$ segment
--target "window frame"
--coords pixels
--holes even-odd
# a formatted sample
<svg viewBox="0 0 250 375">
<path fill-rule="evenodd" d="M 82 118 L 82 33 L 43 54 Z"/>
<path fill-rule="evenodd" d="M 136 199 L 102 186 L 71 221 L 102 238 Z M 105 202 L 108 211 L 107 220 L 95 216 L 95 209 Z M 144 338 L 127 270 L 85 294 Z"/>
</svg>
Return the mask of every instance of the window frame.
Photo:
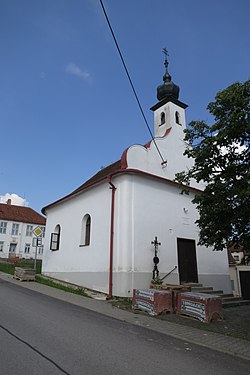
<svg viewBox="0 0 250 375">
<path fill-rule="evenodd" d="M 180 118 L 180 114 L 177 110 L 175 113 L 175 120 L 176 124 L 180 125 L 181 127 L 182 125 L 180 121 L 181 117 Z"/>
<path fill-rule="evenodd" d="M 0 234 L 6 234 L 7 230 L 7 221 L 1 221 L 0 224 Z"/>
<path fill-rule="evenodd" d="M 31 244 L 29 243 L 25 243 L 24 254 L 30 254 Z"/>
<path fill-rule="evenodd" d="M 32 234 L 33 229 L 33 225 L 27 224 L 26 229 L 26 236 L 31 237 L 33 233 Z"/>
<path fill-rule="evenodd" d="M 18 236 L 19 228 L 19 223 L 12 223 L 12 227 L 11 234 L 13 236 Z"/>
<path fill-rule="evenodd" d="M 54 230 L 55 231 L 51 233 L 50 242 L 50 249 L 51 251 L 55 251 L 59 250 L 60 246 L 60 240 L 61 230 L 61 226 L 58 224 L 57 224 Z"/>
<path fill-rule="evenodd" d="M 79 246 L 81 247 L 90 246 L 91 231 L 91 227 L 92 223 L 91 217 L 89 214 L 85 214 L 82 220 L 81 227 L 81 241 Z"/>
<path fill-rule="evenodd" d="M 160 117 L 160 126 L 164 125 L 166 122 L 166 117 L 165 112 L 161 112 Z"/>
</svg>

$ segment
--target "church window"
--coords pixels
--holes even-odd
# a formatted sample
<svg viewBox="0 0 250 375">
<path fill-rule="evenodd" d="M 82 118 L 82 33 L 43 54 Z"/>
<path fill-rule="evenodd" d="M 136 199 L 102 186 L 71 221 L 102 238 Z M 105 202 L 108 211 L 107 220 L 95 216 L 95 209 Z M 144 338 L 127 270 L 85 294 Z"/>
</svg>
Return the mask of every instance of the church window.
<svg viewBox="0 0 250 375">
<path fill-rule="evenodd" d="M 59 224 L 55 227 L 54 233 L 51 233 L 50 250 L 54 251 L 59 250 L 60 240 L 61 228 Z"/>
<path fill-rule="evenodd" d="M 161 124 L 162 126 L 165 122 L 165 114 L 163 111 L 160 116 L 161 118 Z"/>
<path fill-rule="evenodd" d="M 178 111 L 176 111 L 175 114 L 175 120 L 177 124 L 181 125 L 180 119 L 180 115 Z"/>
<path fill-rule="evenodd" d="M 90 241 L 91 223 L 91 218 L 89 214 L 87 214 L 83 217 L 82 221 L 81 236 L 81 241 L 80 246 L 86 246 L 90 245 Z"/>
</svg>

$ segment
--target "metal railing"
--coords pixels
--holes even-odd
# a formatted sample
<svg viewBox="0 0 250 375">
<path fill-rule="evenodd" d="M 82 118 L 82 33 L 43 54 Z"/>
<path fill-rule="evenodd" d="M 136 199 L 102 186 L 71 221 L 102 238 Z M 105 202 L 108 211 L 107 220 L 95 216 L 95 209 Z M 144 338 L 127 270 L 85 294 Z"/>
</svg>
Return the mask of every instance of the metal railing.
<svg viewBox="0 0 250 375">
<path fill-rule="evenodd" d="M 167 277 L 175 270 L 177 269 L 177 267 L 176 265 L 173 269 L 164 276 L 161 278 L 159 279 L 162 281 Z"/>
</svg>

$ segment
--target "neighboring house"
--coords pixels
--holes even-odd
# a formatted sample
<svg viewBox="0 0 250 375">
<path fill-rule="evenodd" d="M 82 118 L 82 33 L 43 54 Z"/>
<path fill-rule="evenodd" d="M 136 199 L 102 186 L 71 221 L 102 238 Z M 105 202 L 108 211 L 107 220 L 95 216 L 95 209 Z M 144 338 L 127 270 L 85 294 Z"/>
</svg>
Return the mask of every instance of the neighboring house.
<svg viewBox="0 0 250 375">
<path fill-rule="evenodd" d="M 242 297 L 246 299 L 250 299 L 250 253 L 245 250 L 241 247 L 232 246 L 228 248 L 228 257 L 230 273 L 232 288 L 234 295 Z"/>
<path fill-rule="evenodd" d="M 36 248 L 32 246 L 32 241 L 35 236 L 32 231 L 38 226 L 41 227 L 42 233 L 41 237 L 42 239 L 42 245 L 37 248 L 37 259 L 41 259 L 43 254 L 43 239 L 45 232 L 46 219 L 35 211 L 29 207 L 12 205 L 10 198 L 6 204 L 0 203 L 0 258 L 9 258 L 13 257 L 24 258 L 34 258 L 35 254 Z"/>
<path fill-rule="evenodd" d="M 160 277 L 169 274 L 164 281 L 172 284 L 201 282 L 206 286 L 211 286 L 231 293 L 231 286 L 226 251 L 216 252 L 211 248 L 198 245 L 199 230 L 195 223 L 199 214 L 191 201 L 203 186 L 191 183 L 189 195 L 181 195 L 179 186 L 175 181 L 175 174 L 191 166 L 193 162 L 182 155 L 185 149 L 183 132 L 186 127 L 185 112 L 187 105 L 178 100 L 179 88 L 172 81 L 167 69 L 169 63 L 165 61 L 166 71 L 163 84 L 158 87 L 157 92 L 158 103 L 151 108 L 154 113 L 154 140 L 145 145 L 134 145 L 125 150 L 120 160 L 103 169 L 70 194 L 59 200 L 43 208 L 42 212 L 47 215 L 47 221 L 42 272 L 48 276 L 106 293 L 110 296 L 132 296 L 133 288 L 148 288 L 152 278 L 154 247 L 151 243 L 156 235 L 161 243 L 158 253 Z"/>
</svg>

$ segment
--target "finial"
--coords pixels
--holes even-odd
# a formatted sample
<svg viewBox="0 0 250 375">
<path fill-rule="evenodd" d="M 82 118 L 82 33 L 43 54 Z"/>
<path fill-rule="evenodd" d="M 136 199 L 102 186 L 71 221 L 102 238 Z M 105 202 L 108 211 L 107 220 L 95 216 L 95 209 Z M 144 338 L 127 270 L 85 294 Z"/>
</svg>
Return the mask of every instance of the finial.
<svg viewBox="0 0 250 375">
<path fill-rule="evenodd" d="M 165 48 L 163 48 L 162 52 L 164 53 L 165 57 L 165 66 L 167 64 L 168 66 L 167 56 L 169 56 L 168 50 Z"/>
<path fill-rule="evenodd" d="M 165 60 L 164 63 L 166 70 L 165 75 L 164 73 L 163 80 L 164 82 L 169 81 L 171 81 L 171 77 L 168 71 L 168 67 L 169 63 L 167 58 L 169 55 L 168 50 L 165 48 L 164 47 L 162 51 L 165 56 Z"/>
<path fill-rule="evenodd" d="M 157 99 L 160 101 L 166 98 L 171 97 L 178 99 L 179 95 L 179 87 L 175 84 L 172 82 L 172 78 L 168 71 L 168 64 L 169 66 L 168 58 L 169 54 L 167 49 L 163 47 L 162 51 L 164 55 L 164 57 L 165 73 L 163 77 L 163 81 L 164 83 L 157 87 Z"/>
</svg>

